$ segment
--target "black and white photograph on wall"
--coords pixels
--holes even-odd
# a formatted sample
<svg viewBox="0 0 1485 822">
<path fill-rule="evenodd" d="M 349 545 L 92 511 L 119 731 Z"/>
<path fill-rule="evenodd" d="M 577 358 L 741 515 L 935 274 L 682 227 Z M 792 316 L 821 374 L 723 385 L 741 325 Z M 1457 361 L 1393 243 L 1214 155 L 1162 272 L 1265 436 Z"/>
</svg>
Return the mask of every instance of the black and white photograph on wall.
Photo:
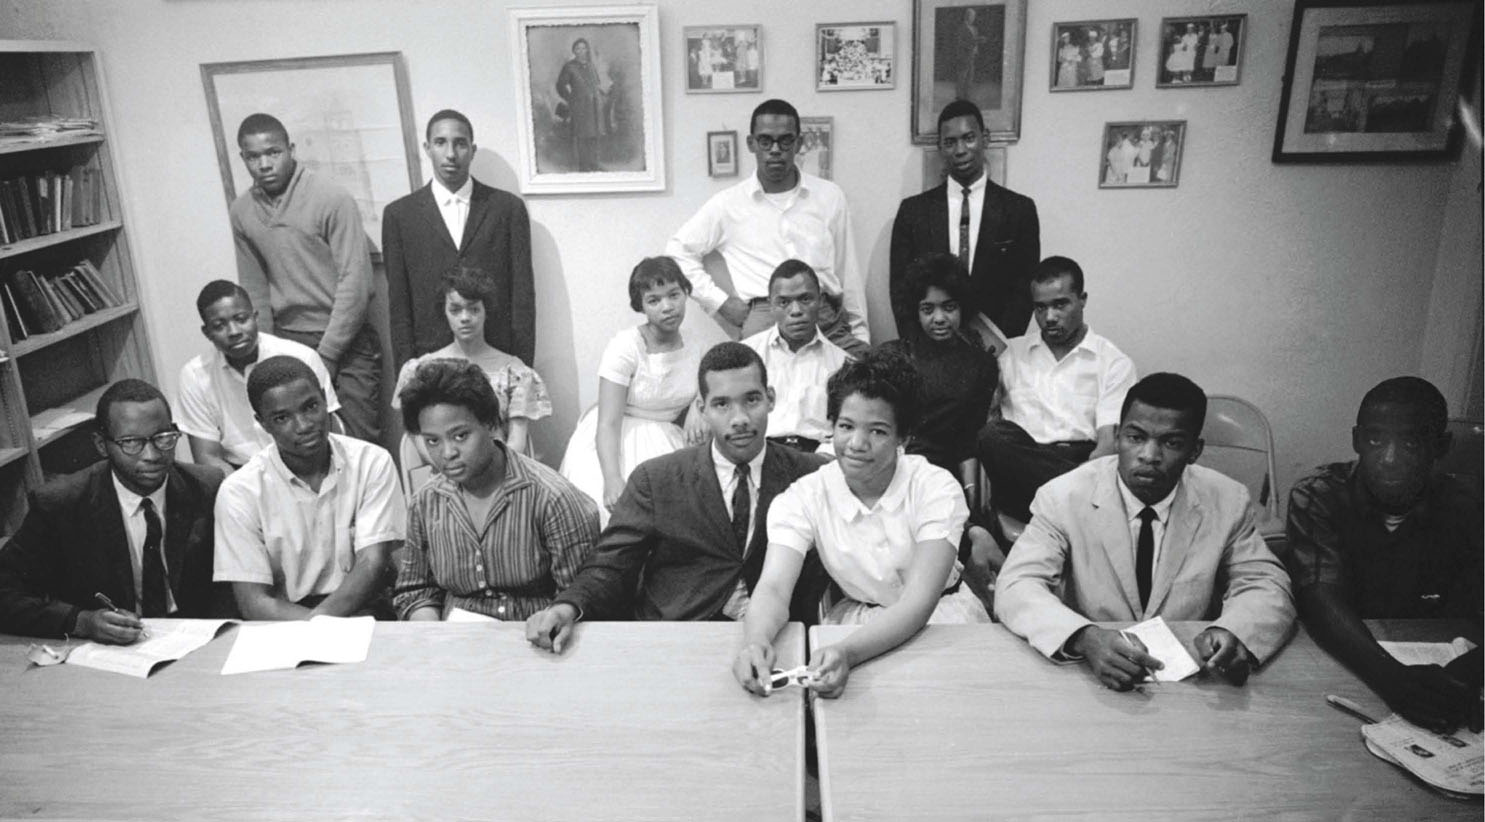
<svg viewBox="0 0 1485 822">
<path fill-rule="evenodd" d="M 1026 0 L 914 0 L 912 67 L 912 138 L 916 144 L 930 145 L 937 144 L 937 116 L 944 106 L 957 99 L 966 99 L 978 105 L 993 142 L 1013 142 L 1019 138 L 1021 90 L 1023 70 Z"/>
<path fill-rule="evenodd" d="M 687 93 L 729 93 L 762 91 L 763 60 L 760 27 L 756 25 L 735 26 L 702 26 L 686 27 L 684 32 L 687 60 Z"/>
<path fill-rule="evenodd" d="M 1178 185 L 1187 121 L 1133 121 L 1106 123 L 1101 147 L 1099 188 L 1170 188 Z"/>
<path fill-rule="evenodd" d="M 1235 85 L 1239 82 L 1247 15 L 1163 18 L 1160 25 L 1160 49 L 1156 85 L 1162 88 L 1200 86 Z"/>
<path fill-rule="evenodd" d="M 1054 23 L 1052 33 L 1050 90 L 1056 91 L 1129 89 L 1133 84 L 1133 69 L 1136 51 L 1137 19 L 1125 19 Z"/>
<path fill-rule="evenodd" d="M 879 89 L 893 89 L 896 84 L 895 38 L 896 24 L 888 22 L 820 24 L 816 26 L 816 91 Z"/>
<path fill-rule="evenodd" d="M 739 170 L 738 147 L 738 133 L 734 131 L 717 131 L 707 133 L 708 175 L 713 178 L 737 177 Z"/>
<path fill-rule="evenodd" d="M 663 158 L 659 149 L 660 118 L 657 16 L 654 6 L 610 6 L 510 10 L 518 46 L 513 52 L 518 90 L 518 129 L 524 149 L 519 176 L 523 193 L 565 193 L 662 189 L 664 185 Z"/>
<path fill-rule="evenodd" d="M 827 180 L 832 178 L 833 123 L 835 118 L 828 116 L 800 117 L 800 145 L 795 158 L 797 167 L 802 171 Z"/>
</svg>

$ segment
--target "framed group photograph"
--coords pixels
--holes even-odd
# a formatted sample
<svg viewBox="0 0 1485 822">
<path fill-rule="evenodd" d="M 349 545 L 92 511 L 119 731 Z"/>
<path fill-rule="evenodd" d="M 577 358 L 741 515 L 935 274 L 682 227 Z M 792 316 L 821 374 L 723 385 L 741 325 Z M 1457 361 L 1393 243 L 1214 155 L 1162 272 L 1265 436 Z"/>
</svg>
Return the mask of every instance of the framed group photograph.
<svg viewBox="0 0 1485 822">
<path fill-rule="evenodd" d="M 833 117 L 828 116 L 800 117 L 800 126 L 801 130 L 800 145 L 795 158 L 796 166 L 802 171 L 824 179 L 832 179 Z"/>
<path fill-rule="evenodd" d="M 662 143 L 661 84 L 657 8 L 647 5 L 514 8 L 509 10 L 515 42 L 511 52 L 516 86 L 517 122 L 520 156 L 516 164 L 518 183 L 522 194 L 559 194 L 663 190 L 666 182 Z"/>
<path fill-rule="evenodd" d="M 1157 67 L 1156 88 L 1234 85 L 1239 83 L 1243 46 L 1246 32 L 1247 14 L 1235 15 L 1163 18 L 1160 25 L 1160 53 Z"/>
<path fill-rule="evenodd" d="M 405 64 L 399 52 L 201 64 L 200 68 L 225 195 L 229 204 L 253 183 L 240 157 L 236 137 L 238 127 L 248 115 L 261 112 L 272 115 L 284 124 L 297 162 L 348 190 L 357 204 L 367 234 L 375 246 L 382 236 L 381 216 L 386 205 L 421 186 L 418 131 L 413 119 Z"/>
<path fill-rule="evenodd" d="M 707 133 L 708 174 L 712 178 L 724 178 L 737 176 L 739 172 L 739 153 L 738 133 L 734 131 L 716 131 Z"/>
<path fill-rule="evenodd" d="M 1132 88 L 1133 70 L 1136 52 L 1137 19 L 1124 19 L 1053 23 L 1051 52 L 1050 91 L 1107 90 Z"/>
<path fill-rule="evenodd" d="M 1172 188 L 1178 185 L 1187 121 L 1131 121 L 1106 123 L 1101 146 L 1099 188 Z"/>
<path fill-rule="evenodd" d="M 1026 11 L 1026 0 L 914 0 L 912 65 L 911 132 L 914 144 L 930 145 L 938 143 L 937 116 L 944 106 L 956 99 L 966 99 L 978 105 L 993 142 L 1014 142 L 1019 136 Z"/>
<path fill-rule="evenodd" d="M 761 91 L 763 63 L 761 32 L 759 25 L 690 26 L 684 29 L 685 50 L 687 57 L 687 93 L 728 93 Z"/>
<path fill-rule="evenodd" d="M 895 38 L 896 24 L 891 22 L 820 24 L 816 25 L 816 90 L 823 91 L 878 89 L 890 89 L 896 86 Z"/>
<path fill-rule="evenodd" d="M 1345 162 L 1443 158 L 1457 151 L 1461 127 L 1454 114 L 1478 55 L 1471 55 L 1472 33 L 1479 29 L 1479 4 L 1470 0 L 1444 0 L 1427 4 L 1298 0 L 1294 11 L 1273 154 L 1274 162 Z"/>
</svg>

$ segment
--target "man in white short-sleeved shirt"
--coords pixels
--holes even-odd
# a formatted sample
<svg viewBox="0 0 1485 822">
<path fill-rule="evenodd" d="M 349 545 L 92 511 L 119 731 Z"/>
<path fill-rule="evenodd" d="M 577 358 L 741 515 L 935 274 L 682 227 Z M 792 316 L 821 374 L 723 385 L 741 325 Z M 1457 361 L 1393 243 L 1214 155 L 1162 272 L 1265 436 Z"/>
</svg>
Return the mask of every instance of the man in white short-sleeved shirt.
<svg viewBox="0 0 1485 822">
<path fill-rule="evenodd" d="M 830 440 L 832 428 L 827 418 L 826 381 L 851 356 L 819 332 L 816 324 L 822 294 L 817 276 L 809 264 L 791 258 L 780 264 L 770 277 L 769 299 L 776 325 L 743 340 L 745 344 L 757 351 L 765 365 L 776 400 L 768 420 L 769 440 L 807 452 L 814 452 Z"/>
<path fill-rule="evenodd" d="M 391 614 L 384 596 L 393 569 L 392 556 L 405 539 L 405 507 L 390 454 L 377 445 L 329 433 L 324 398 L 311 368 L 295 358 L 280 356 L 260 362 L 248 381 L 248 393 L 259 420 L 275 441 L 222 483 L 215 506 L 215 581 L 229 582 L 245 619 L 300 619 L 319 614 L 346 616 L 362 613 Z"/>
<path fill-rule="evenodd" d="M 274 440 L 256 422 L 247 395 L 247 380 L 257 362 L 278 355 L 292 356 L 310 366 L 326 395 L 327 410 L 333 413 L 340 408 L 329 375 L 317 353 L 305 345 L 258 331 L 257 313 L 247 292 L 235 283 L 219 279 L 207 284 L 198 295 L 197 306 L 202 322 L 201 332 L 214 346 L 212 353 L 195 356 L 180 369 L 177 426 L 187 435 L 194 463 L 214 466 L 230 474 Z"/>
<path fill-rule="evenodd" d="M 1024 522 L 1030 518 L 1029 506 L 1038 487 L 1090 459 L 1114 453 L 1114 437 L 1124 396 L 1138 378 L 1132 361 L 1108 340 L 1093 332 L 1082 319 L 1087 300 L 1082 269 L 1072 259 L 1056 256 L 1042 260 L 1033 274 L 1030 286 L 1034 316 L 1040 333 L 1013 338 L 999 356 L 1001 403 L 1001 419 L 993 421 L 980 432 L 978 453 L 991 482 L 994 508 Z"/>
</svg>

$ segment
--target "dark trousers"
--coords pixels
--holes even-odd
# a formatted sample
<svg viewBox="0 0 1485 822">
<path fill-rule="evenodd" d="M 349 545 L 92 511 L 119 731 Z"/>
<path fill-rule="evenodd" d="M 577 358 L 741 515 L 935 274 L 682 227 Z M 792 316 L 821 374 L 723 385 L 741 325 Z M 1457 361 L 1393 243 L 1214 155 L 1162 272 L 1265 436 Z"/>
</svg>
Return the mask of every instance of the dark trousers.
<svg viewBox="0 0 1485 822">
<path fill-rule="evenodd" d="M 333 383 L 341 406 L 340 417 L 349 436 L 381 445 L 382 394 L 381 389 L 382 356 L 379 339 L 373 327 L 366 324 L 342 354 Z M 323 332 L 305 332 L 276 329 L 274 333 L 317 350 Z"/>
<path fill-rule="evenodd" d="M 979 457 L 990 480 L 992 505 L 1000 512 L 1025 522 L 1030 519 L 1029 506 L 1037 490 L 1045 483 L 1085 462 L 1096 444 L 1091 441 L 1062 442 L 1047 444 L 1037 443 L 1020 425 L 1004 420 L 993 420 L 980 431 L 978 442 Z"/>
</svg>

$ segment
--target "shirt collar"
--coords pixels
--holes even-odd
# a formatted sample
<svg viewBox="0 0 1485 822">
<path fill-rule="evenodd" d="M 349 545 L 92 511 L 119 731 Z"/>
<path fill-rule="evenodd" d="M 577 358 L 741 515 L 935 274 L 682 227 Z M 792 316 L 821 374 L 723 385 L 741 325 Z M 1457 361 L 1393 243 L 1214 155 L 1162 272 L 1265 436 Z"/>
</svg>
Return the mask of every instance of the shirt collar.
<svg viewBox="0 0 1485 822">
<path fill-rule="evenodd" d="M 504 452 L 506 463 L 505 475 L 500 484 L 494 491 L 493 498 L 511 494 L 516 490 L 536 483 L 534 474 L 527 464 L 502 441 L 497 441 L 495 445 Z M 441 495 L 457 501 L 461 496 L 458 483 L 439 473 L 424 487 L 432 487 Z"/>
<path fill-rule="evenodd" d="M 211 351 L 213 367 L 222 370 L 229 370 L 237 373 L 235 368 L 233 368 L 222 351 L 213 344 Z M 259 335 L 257 357 L 245 367 L 241 374 L 245 380 L 253 366 L 262 360 L 265 356 L 262 331 Z"/>
<path fill-rule="evenodd" d="M 1091 326 L 1085 325 L 1086 331 L 1081 340 L 1068 353 L 1070 355 L 1079 351 L 1087 351 L 1093 354 L 1093 350 L 1089 343 L 1095 337 Z M 1036 333 L 1032 335 L 1028 330 L 1029 343 L 1028 350 L 1033 350 L 1040 347 L 1050 349 L 1046 342 L 1042 337 L 1039 328 Z"/>
<path fill-rule="evenodd" d="M 132 517 L 138 510 L 144 497 L 127 488 L 121 481 L 116 472 L 110 470 L 110 474 L 119 502 L 121 510 L 125 519 Z M 157 514 L 163 511 L 167 480 L 146 498 L 151 500 L 156 510 Z"/>
<path fill-rule="evenodd" d="M 308 485 L 289 469 L 283 461 L 275 442 L 264 449 L 269 467 L 286 483 L 308 489 Z M 334 485 L 328 481 L 332 477 L 339 474 L 346 463 L 346 459 L 342 444 L 338 441 L 339 435 L 328 433 L 330 457 L 330 465 L 319 493 L 322 494 Z"/>
<path fill-rule="evenodd" d="M 255 183 L 251 189 L 254 196 L 261 202 L 268 205 L 281 204 L 289 200 L 303 176 L 308 172 L 304 163 L 296 160 L 294 169 L 289 182 L 283 190 L 276 198 L 270 196 Z"/>
<path fill-rule="evenodd" d="M 1378 503 L 1366 484 L 1360 469 L 1359 461 L 1353 461 L 1347 481 L 1354 504 L 1365 520 L 1381 525 L 1385 522 L 1387 514 Z M 1404 520 L 1427 521 L 1431 509 L 1429 502 L 1434 493 L 1437 477 L 1432 475 L 1409 510 L 1403 513 Z"/>
<path fill-rule="evenodd" d="M 1147 504 L 1138 499 L 1125 483 L 1122 476 L 1117 476 L 1117 483 L 1125 508 L 1128 520 L 1132 522 L 1137 521 L 1140 513 Z M 1158 521 L 1163 524 L 1168 525 L 1168 518 L 1174 499 L 1184 479 L 1184 468 L 1183 476 L 1166 496 L 1161 500 L 1149 506 L 1154 510 Z"/>
<path fill-rule="evenodd" d="M 432 180 L 433 192 L 436 202 L 441 205 L 447 204 L 451 198 L 456 199 L 463 204 L 467 205 L 470 201 L 472 193 L 472 175 L 466 177 L 464 184 L 459 189 L 451 191 L 436 177 Z"/>
<path fill-rule="evenodd" d="M 766 343 L 771 347 L 777 348 L 786 353 L 795 354 L 801 353 L 807 349 L 823 347 L 822 342 L 824 336 L 817 330 L 811 340 L 800 346 L 799 351 L 791 351 L 787 341 L 782 336 L 776 323 L 769 330 L 769 338 Z"/>
<path fill-rule="evenodd" d="M 988 178 L 988 169 L 982 168 L 980 175 L 972 182 L 968 185 L 971 195 L 977 195 L 984 192 Z M 951 177 L 945 177 L 948 184 L 949 193 L 955 196 L 962 196 L 963 190 L 966 187 Z"/>
<path fill-rule="evenodd" d="M 751 197 L 755 199 L 761 199 L 768 195 L 764 191 L 755 171 L 743 184 Z M 810 189 L 809 181 L 811 176 L 796 166 L 798 174 L 798 181 L 795 188 L 777 194 L 785 194 L 796 191 L 801 196 L 807 195 Z"/>
<path fill-rule="evenodd" d="M 909 457 L 899 452 L 893 476 L 886 489 L 873 506 L 869 508 L 850 490 L 838 461 L 833 461 L 820 470 L 824 478 L 827 498 L 833 510 L 846 521 L 855 521 L 875 511 L 885 512 L 898 510 L 905 504 L 909 480 L 906 462 Z"/>
<path fill-rule="evenodd" d="M 737 466 L 721 452 L 713 439 L 710 447 L 711 457 L 721 486 L 725 488 L 726 484 L 731 481 Z M 761 474 L 763 462 L 767 451 L 766 444 L 753 459 L 748 462 L 748 470 L 754 486 L 761 487 Z"/>
</svg>

